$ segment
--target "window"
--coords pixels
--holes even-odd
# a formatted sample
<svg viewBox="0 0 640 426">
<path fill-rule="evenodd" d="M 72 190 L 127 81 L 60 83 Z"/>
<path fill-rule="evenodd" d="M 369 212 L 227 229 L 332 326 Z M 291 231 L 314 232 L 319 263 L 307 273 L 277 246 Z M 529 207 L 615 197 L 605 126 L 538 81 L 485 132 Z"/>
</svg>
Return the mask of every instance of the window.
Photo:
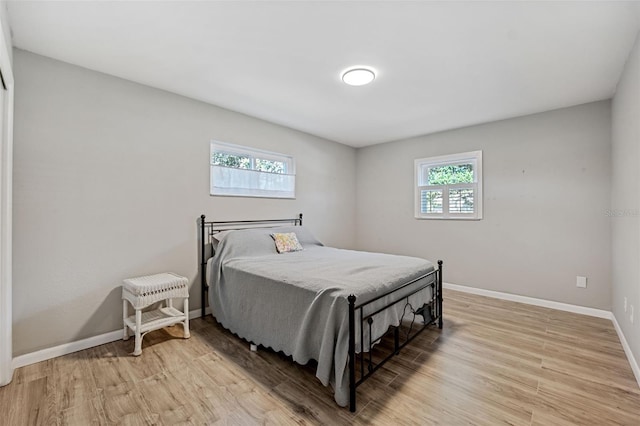
<svg viewBox="0 0 640 426">
<path fill-rule="evenodd" d="M 482 219 L 482 151 L 475 151 L 466 153 L 419 159 L 415 160 L 415 217 L 423 219 Z"/>
<path fill-rule="evenodd" d="M 285 155 L 222 142 L 212 141 L 210 155 L 210 195 L 260 197 L 295 198 L 295 163 L 293 157 Z"/>
</svg>

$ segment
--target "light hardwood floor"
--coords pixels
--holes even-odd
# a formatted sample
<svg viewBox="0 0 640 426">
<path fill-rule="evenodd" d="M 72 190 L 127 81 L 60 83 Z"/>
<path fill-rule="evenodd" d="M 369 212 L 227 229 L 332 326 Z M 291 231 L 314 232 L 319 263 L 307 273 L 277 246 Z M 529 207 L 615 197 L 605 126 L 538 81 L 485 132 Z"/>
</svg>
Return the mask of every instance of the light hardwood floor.
<svg viewBox="0 0 640 426">
<path fill-rule="evenodd" d="M 611 321 L 445 290 L 445 329 L 425 332 L 358 389 L 358 410 L 354 415 L 334 404 L 330 390 L 322 386 L 314 376 L 312 367 L 296 365 L 283 355 L 262 349 L 255 353 L 250 352 L 247 343 L 232 335 L 214 322 L 211 317 L 192 321 L 192 339 L 182 340 L 180 326 L 150 333 L 144 340 L 142 357 L 132 357 L 133 341 L 112 343 L 18 369 L 11 384 L 0 389 L 0 425 L 49 424 L 272 424 L 435 424 L 594 425 L 615 424 L 640 425 L 640 392 Z"/>
</svg>

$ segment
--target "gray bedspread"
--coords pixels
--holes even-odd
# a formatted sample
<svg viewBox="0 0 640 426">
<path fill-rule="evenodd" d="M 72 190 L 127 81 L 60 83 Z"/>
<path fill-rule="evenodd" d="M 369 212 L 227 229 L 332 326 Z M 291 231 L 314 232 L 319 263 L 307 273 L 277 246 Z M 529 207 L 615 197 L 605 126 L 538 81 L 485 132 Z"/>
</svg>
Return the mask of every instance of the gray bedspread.
<svg viewBox="0 0 640 426">
<path fill-rule="evenodd" d="M 425 260 L 411 257 L 337 249 L 325 247 L 303 227 L 282 227 L 268 229 L 262 228 L 237 231 L 228 234 L 219 245 L 210 269 L 210 303 L 215 317 L 223 326 L 244 339 L 292 356 L 294 361 L 305 365 L 311 358 L 318 362 L 316 375 L 325 386 L 332 384 L 335 390 L 335 401 L 342 406 L 348 405 L 348 307 L 347 296 L 354 293 L 357 305 L 435 269 L 433 264 Z M 377 338 L 392 325 L 398 325 L 405 308 L 404 302 L 375 316 L 372 334 Z M 271 232 L 295 232 L 305 250 L 297 252 L 277 254 Z M 425 288 L 408 299 L 416 309 L 431 298 L 431 289 Z M 404 293 L 434 279 L 432 275 L 408 287 Z M 377 307 L 396 299 L 384 298 L 368 307 L 370 312 Z"/>
</svg>

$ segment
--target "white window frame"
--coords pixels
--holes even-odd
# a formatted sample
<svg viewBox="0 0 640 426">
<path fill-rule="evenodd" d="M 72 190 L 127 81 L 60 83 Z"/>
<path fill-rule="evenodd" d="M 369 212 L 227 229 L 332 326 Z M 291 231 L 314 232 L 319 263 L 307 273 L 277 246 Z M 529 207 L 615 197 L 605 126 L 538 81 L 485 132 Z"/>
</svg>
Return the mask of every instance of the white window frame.
<svg viewBox="0 0 640 426">
<path fill-rule="evenodd" d="M 295 199 L 295 161 L 293 156 L 215 140 L 210 141 L 210 152 L 209 156 L 210 170 L 210 195 L 215 196 L 229 196 Z M 215 168 L 224 169 L 232 169 L 244 171 L 250 174 L 255 174 L 257 180 L 269 181 L 276 177 L 284 177 L 289 184 L 286 189 L 271 189 L 263 187 L 251 186 L 246 186 L 230 187 L 228 184 L 223 187 L 215 184 Z M 226 154 L 241 156 L 246 156 L 250 158 L 250 169 L 245 169 L 235 168 L 216 165 L 212 164 L 212 157 L 215 152 L 222 152 Z M 260 159 L 274 161 L 283 162 L 285 166 L 284 173 L 276 173 L 260 171 L 255 169 L 255 159 Z"/>
<path fill-rule="evenodd" d="M 13 136 L 14 92 L 14 78 L 10 58 L 10 39 L 8 47 L 4 34 L 3 26 L 0 22 L 0 69 L 4 86 L 0 85 L 0 90 L 5 90 L 3 98 L 3 104 L 0 110 L 1 117 L 0 134 L 0 274 L 0 386 L 6 385 L 12 380 L 14 363 L 12 349 L 12 216 Z"/>
<path fill-rule="evenodd" d="M 472 151 L 463 153 L 439 156 L 419 159 L 414 160 L 414 183 L 415 193 L 414 197 L 415 209 L 415 218 L 420 219 L 444 219 L 467 220 L 477 220 L 482 219 L 483 211 L 482 202 L 483 198 L 482 193 L 482 151 Z M 430 185 L 426 184 L 426 178 L 429 168 L 451 165 L 459 165 L 462 164 L 472 164 L 474 173 L 474 183 L 465 183 L 441 185 Z M 449 210 L 449 192 L 456 189 L 473 189 L 474 193 L 474 213 L 451 213 Z M 441 190 L 443 193 L 442 201 L 443 199 L 442 213 L 423 213 L 421 210 L 421 192 L 424 190 Z"/>
</svg>

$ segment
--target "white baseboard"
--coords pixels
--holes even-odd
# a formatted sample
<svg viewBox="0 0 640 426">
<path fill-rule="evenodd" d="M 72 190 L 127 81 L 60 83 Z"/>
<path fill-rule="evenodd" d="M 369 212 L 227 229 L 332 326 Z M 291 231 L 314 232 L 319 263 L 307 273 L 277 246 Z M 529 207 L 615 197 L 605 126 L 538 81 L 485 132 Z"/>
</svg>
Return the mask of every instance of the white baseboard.
<svg viewBox="0 0 640 426">
<path fill-rule="evenodd" d="M 108 343 L 122 339 L 123 335 L 123 328 L 114 331 L 91 337 L 53 347 L 40 350 L 15 357 L 12 362 L 12 368 L 15 369 L 28 365 L 54 358 Z M 197 309 L 189 312 L 189 320 L 201 317 L 201 310 Z M 211 314 L 211 309 L 206 307 L 205 314 Z"/>
<path fill-rule="evenodd" d="M 202 316 L 201 313 L 201 309 L 197 309 L 195 310 L 191 310 L 189 313 L 189 320 L 199 318 Z M 205 315 L 208 315 L 212 313 L 211 309 L 210 307 L 206 307 L 205 310 Z"/>
<path fill-rule="evenodd" d="M 611 314 L 611 319 L 614 325 L 616 331 L 623 347 L 625 353 L 632 369 L 639 387 L 640 387 L 640 367 L 637 362 L 626 339 L 620 326 L 615 316 L 616 315 Z"/>
<path fill-rule="evenodd" d="M 608 319 L 612 319 L 612 313 L 609 311 L 576 305 L 569 304 L 524 296 L 507 293 L 454 284 L 448 283 L 443 283 L 443 288 L 489 297 L 532 305 L 570 312 L 596 317 Z"/>
<path fill-rule="evenodd" d="M 114 331 L 72 342 L 44 349 L 18 356 L 13 359 L 13 368 L 16 369 L 28 365 L 54 358 L 72 353 L 93 347 L 109 343 L 123 338 L 123 330 L 121 329 Z"/>
</svg>

